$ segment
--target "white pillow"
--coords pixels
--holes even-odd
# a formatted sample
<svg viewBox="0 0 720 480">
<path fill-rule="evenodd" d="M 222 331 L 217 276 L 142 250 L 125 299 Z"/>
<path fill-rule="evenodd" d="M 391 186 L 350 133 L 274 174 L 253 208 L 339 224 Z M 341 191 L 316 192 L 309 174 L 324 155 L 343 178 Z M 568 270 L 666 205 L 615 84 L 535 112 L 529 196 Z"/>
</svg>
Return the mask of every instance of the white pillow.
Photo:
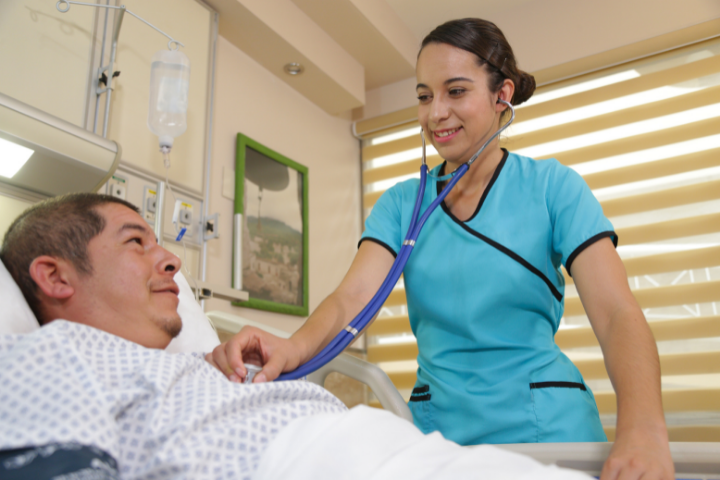
<svg viewBox="0 0 720 480">
<path fill-rule="evenodd" d="M 183 323 L 182 331 L 168 346 L 166 350 L 171 353 L 194 352 L 201 352 L 206 353 L 212 351 L 220 342 L 208 319 L 197 302 L 187 281 L 179 271 L 174 278 L 180 289 L 178 311 Z M 0 334 L 20 334 L 29 333 L 39 328 L 39 324 L 16 283 L 0 260 L 0 308 L 2 312 L 0 316 Z"/>
<path fill-rule="evenodd" d="M 170 342 L 166 350 L 171 353 L 198 352 L 209 353 L 220 343 L 219 339 L 209 320 L 196 300 L 187 280 L 182 273 L 178 272 L 174 278 L 180 289 L 178 311 L 183 323 L 183 327 L 180 334 Z"/>
<path fill-rule="evenodd" d="M 2 261 L 0 261 L 0 308 L 3 312 L 0 316 L 0 334 L 20 334 L 29 333 L 39 328 L 39 325 L 33 313 L 17 285 Z"/>
</svg>

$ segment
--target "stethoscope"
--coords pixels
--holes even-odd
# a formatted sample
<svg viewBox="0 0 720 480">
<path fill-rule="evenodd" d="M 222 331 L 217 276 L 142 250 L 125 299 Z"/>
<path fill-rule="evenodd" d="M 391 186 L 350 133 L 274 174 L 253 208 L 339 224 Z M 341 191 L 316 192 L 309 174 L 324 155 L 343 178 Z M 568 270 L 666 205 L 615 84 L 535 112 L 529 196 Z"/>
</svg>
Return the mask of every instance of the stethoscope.
<svg viewBox="0 0 720 480">
<path fill-rule="evenodd" d="M 422 141 L 422 162 L 420 170 L 420 180 L 419 189 L 410 224 L 405 239 L 392 267 L 385 280 L 373 298 L 348 326 L 343 329 L 332 341 L 310 360 L 293 371 L 281 374 L 276 380 L 293 380 L 306 376 L 320 368 L 329 362 L 342 352 L 368 325 L 379 311 L 396 284 L 402 272 L 417 241 L 420 232 L 427 219 L 467 171 L 472 164 L 492 141 L 512 123 L 515 117 L 515 110 L 510 103 L 502 99 L 498 99 L 499 103 L 506 105 L 512 112 L 511 118 L 493 135 L 486 141 L 473 157 L 450 174 L 441 177 L 429 176 L 439 181 L 450 180 L 448 184 L 426 210 L 418 220 L 420 208 L 424 194 L 428 172 L 426 161 L 426 144 L 422 129 L 420 133 Z"/>
</svg>

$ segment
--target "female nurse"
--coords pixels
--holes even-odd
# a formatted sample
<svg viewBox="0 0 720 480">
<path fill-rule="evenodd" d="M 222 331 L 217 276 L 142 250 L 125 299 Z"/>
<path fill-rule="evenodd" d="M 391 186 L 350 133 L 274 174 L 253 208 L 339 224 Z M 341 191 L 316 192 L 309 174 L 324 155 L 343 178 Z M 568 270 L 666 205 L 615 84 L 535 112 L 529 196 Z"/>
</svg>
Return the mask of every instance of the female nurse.
<svg viewBox="0 0 720 480">
<path fill-rule="evenodd" d="M 579 295 L 602 349 L 608 372 L 617 395 L 617 438 L 600 479 L 674 479 L 661 402 L 658 355 L 652 335 L 628 285 L 625 270 L 615 250 L 618 238 L 582 177 L 554 160 L 538 161 L 508 152 L 493 140 L 426 223 L 403 274 L 410 321 L 419 348 L 417 381 L 409 402 L 416 426 L 426 433 L 437 431 L 458 444 L 546 442 L 606 442 L 594 397 L 577 369 L 553 341 L 563 312 L 564 286 L 561 264 L 573 276 Z M 502 32 L 491 22 L 478 19 L 462 19 L 440 25 L 423 40 L 417 63 L 418 118 L 426 136 L 445 161 L 429 175 L 421 212 L 427 208 L 448 183 L 437 179 L 467 162 L 504 122 L 509 112 L 499 99 L 518 105 L 529 99 L 535 88 L 533 76 L 518 70 L 513 53 Z M 268 381 L 308 360 L 345 327 L 373 296 L 389 271 L 409 225 L 418 189 L 418 179 L 401 182 L 383 194 L 371 212 L 355 259 L 343 281 L 288 341 L 248 327 L 207 357 L 235 382 L 245 375 L 243 360 L 264 364 L 254 382 Z"/>
</svg>

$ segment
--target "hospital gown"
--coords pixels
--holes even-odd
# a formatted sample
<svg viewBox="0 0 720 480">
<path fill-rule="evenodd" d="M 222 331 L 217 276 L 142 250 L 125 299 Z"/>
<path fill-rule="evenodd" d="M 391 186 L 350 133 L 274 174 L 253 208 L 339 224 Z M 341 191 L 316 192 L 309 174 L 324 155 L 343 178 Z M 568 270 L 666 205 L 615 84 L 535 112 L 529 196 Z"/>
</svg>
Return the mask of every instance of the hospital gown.
<svg viewBox="0 0 720 480">
<path fill-rule="evenodd" d="M 293 420 L 322 413 L 345 412 L 346 408 L 336 397 L 315 384 L 300 381 L 247 385 L 231 383 L 199 355 L 173 354 L 146 348 L 88 326 L 57 320 L 29 335 L 0 336 L 0 451 L 51 444 L 83 444 L 99 448 L 117 461 L 123 479 L 208 478 L 244 479 L 252 477 L 264 451 L 281 429 Z"/>
</svg>

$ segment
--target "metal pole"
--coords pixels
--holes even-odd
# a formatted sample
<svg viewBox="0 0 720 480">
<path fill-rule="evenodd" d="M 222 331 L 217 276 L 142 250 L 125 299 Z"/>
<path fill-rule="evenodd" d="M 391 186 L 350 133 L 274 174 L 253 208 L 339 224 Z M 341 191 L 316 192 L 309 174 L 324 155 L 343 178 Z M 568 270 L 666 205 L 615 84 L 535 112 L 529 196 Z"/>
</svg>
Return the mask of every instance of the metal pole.
<svg viewBox="0 0 720 480">
<path fill-rule="evenodd" d="M 215 12 L 213 18 L 212 48 L 211 57 L 210 87 L 208 117 L 208 126 L 206 134 L 207 148 L 206 155 L 205 182 L 205 186 L 203 208 L 203 221 L 201 238 L 203 242 L 202 251 L 201 281 L 205 282 L 207 279 L 207 257 L 208 249 L 207 240 L 205 240 L 205 220 L 209 214 L 210 191 L 211 187 L 212 141 L 214 106 L 215 74 L 219 19 L 219 14 Z M 203 299 L 200 304 L 204 312 L 205 304 L 205 300 Z M 215 228 L 219 228 L 218 224 Z"/>
<path fill-rule="evenodd" d="M 162 181 L 157 182 L 156 195 L 156 211 L 154 229 L 158 244 L 162 246 L 164 242 L 163 235 L 164 211 L 166 183 Z"/>
<path fill-rule="evenodd" d="M 112 91 L 113 68 L 116 57 L 117 48 L 120 30 L 126 9 L 122 5 L 118 10 L 115 20 L 115 24 L 113 32 L 112 47 L 110 60 L 108 65 L 105 69 L 107 78 L 106 88 L 102 90 L 106 91 L 106 102 L 104 116 L 103 133 L 103 137 L 107 137 L 107 133 L 109 120 Z"/>
</svg>

